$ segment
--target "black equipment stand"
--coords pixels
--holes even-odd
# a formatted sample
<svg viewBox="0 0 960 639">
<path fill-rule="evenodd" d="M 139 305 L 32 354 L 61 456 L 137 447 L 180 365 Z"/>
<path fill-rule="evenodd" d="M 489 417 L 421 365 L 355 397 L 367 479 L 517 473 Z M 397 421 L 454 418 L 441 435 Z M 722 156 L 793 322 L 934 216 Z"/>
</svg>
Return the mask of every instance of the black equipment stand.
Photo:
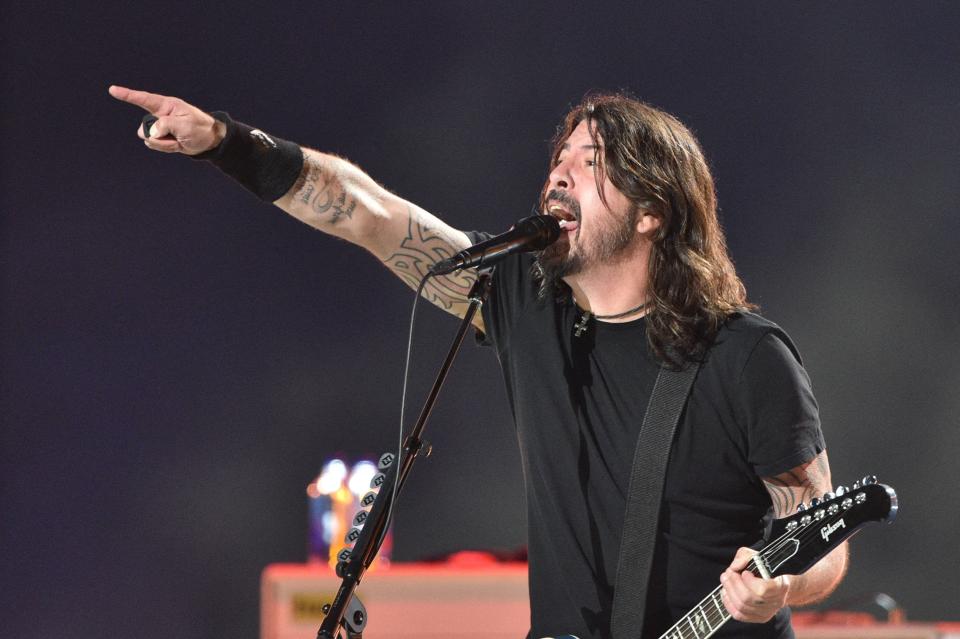
<svg viewBox="0 0 960 639">
<path fill-rule="evenodd" d="M 345 630 L 347 639 L 362 639 L 362 633 L 367 621 L 366 610 L 354 594 L 366 570 L 375 558 L 385 536 L 393 499 L 401 490 L 416 458 L 420 455 L 429 455 L 429 444 L 425 448 L 421 435 L 444 382 L 477 310 L 485 301 L 491 287 L 490 271 L 481 271 L 468 295 L 469 304 L 455 337 L 413 429 L 404 442 L 401 463 L 388 459 L 389 468 L 374 478 L 372 487 L 380 487 L 369 513 L 361 511 L 354 523 L 363 525 L 356 538 L 356 544 L 352 551 L 342 551 L 336 571 L 342 582 L 333 602 L 324 608 L 325 617 L 317 634 L 318 639 L 342 639 L 341 628 Z M 385 455 L 381 459 L 381 469 L 385 464 L 384 459 L 393 455 Z"/>
</svg>

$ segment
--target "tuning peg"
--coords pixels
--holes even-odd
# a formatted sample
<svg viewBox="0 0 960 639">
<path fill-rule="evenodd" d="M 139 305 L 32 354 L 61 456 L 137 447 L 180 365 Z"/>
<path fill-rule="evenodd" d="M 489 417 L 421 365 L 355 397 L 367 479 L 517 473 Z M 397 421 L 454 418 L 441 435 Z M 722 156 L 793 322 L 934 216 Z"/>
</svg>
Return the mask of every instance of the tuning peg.
<svg viewBox="0 0 960 639">
<path fill-rule="evenodd" d="M 376 474 L 372 479 L 370 484 L 370 488 L 372 489 L 381 487 L 384 482 L 385 482 L 386 476 L 383 472 Z"/>
<path fill-rule="evenodd" d="M 876 475 L 866 475 L 861 481 L 864 486 L 875 484 L 878 482 Z"/>
<path fill-rule="evenodd" d="M 368 516 L 368 512 L 361 509 L 356 515 L 353 521 L 353 526 L 362 526 Z"/>
<path fill-rule="evenodd" d="M 365 508 L 372 506 L 376 499 L 377 495 L 376 491 L 370 491 L 366 493 L 360 501 L 361 506 Z"/>
<path fill-rule="evenodd" d="M 852 490 L 856 490 L 860 488 L 862 486 L 861 485 L 860 481 L 856 481 L 852 486 Z"/>
<path fill-rule="evenodd" d="M 841 496 L 851 491 L 850 490 L 850 489 L 845 486 L 841 485 L 836 487 L 835 492 L 837 496 Z"/>
<path fill-rule="evenodd" d="M 810 500 L 809 507 L 813 508 L 817 506 L 821 503 L 819 498 L 813 498 Z"/>
<path fill-rule="evenodd" d="M 378 463 L 378 467 L 380 471 L 386 471 L 392 464 L 395 458 L 394 453 L 388 452 L 384 452 L 380 457 Z"/>
<path fill-rule="evenodd" d="M 352 550 L 349 548 L 344 548 L 339 552 L 337 556 L 338 562 L 345 562 L 349 561 L 352 555 Z"/>
<path fill-rule="evenodd" d="M 833 492 L 828 492 L 823 495 L 823 501 L 828 501 L 833 500 L 836 496 L 837 495 Z"/>
<path fill-rule="evenodd" d="M 807 508 L 805 504 L 801 503 L 797 506 L 797 512 L 801 512 L 805 510 Z"/>
<path fill-rule="evenodd" d="M 344 539 L 346 544 L 352 544 L 356 542 L 361 534 L 361 529 L 354 527 L 347 533 Z"/>
</svg>

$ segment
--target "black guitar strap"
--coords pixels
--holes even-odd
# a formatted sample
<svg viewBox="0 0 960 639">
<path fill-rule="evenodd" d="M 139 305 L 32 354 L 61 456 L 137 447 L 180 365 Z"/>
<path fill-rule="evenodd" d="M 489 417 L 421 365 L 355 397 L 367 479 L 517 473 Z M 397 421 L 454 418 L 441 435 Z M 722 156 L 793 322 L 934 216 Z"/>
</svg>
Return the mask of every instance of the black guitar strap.
<svg viewBox="0 0 960 639">
<path fill-rule="evenodd" d="M 612 639 L 634 639 L 642 633 L 647 590 L 654 550 L 666 469 L 674 434 L 700 365 L 695 362 L 678 371 L 673 371 L 661 366 L 647 408 L 635 452 L 628 492 L 618 563 L 611 620 Z"/>
</svg>

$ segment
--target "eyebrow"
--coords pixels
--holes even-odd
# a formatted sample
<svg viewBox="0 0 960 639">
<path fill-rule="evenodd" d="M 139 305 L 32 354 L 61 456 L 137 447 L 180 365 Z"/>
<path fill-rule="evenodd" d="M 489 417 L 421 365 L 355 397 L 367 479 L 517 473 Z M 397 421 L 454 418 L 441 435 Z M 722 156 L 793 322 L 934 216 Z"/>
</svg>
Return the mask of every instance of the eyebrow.
<svg viewBox="0 0 960 639">
<path fill-rule="evenodd" d="M 598 150 L 601 146 L 594 144 L 589 144 L 587 145 L 581 145 L 579 148 L 583 150 Z M 571 147 L 569 143 L 564 143 L 561 147 L 561 151 L 568 151 Z"/>
</svg>

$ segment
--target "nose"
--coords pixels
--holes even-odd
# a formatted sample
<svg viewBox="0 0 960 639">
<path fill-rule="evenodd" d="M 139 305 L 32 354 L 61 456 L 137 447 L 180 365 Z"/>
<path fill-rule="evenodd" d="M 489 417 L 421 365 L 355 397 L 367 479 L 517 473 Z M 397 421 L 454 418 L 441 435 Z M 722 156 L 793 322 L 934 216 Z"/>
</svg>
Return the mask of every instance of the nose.
<svg viewBox="0 0 960 639">
<path fill-rule="evenodd" d="M 551 189 L 570 189 L 573 185 L 573 181 L 569 169 L 569 161 L 563 160 L 558 162 L 550 172 L 549 179 Z"/>
</svg>

